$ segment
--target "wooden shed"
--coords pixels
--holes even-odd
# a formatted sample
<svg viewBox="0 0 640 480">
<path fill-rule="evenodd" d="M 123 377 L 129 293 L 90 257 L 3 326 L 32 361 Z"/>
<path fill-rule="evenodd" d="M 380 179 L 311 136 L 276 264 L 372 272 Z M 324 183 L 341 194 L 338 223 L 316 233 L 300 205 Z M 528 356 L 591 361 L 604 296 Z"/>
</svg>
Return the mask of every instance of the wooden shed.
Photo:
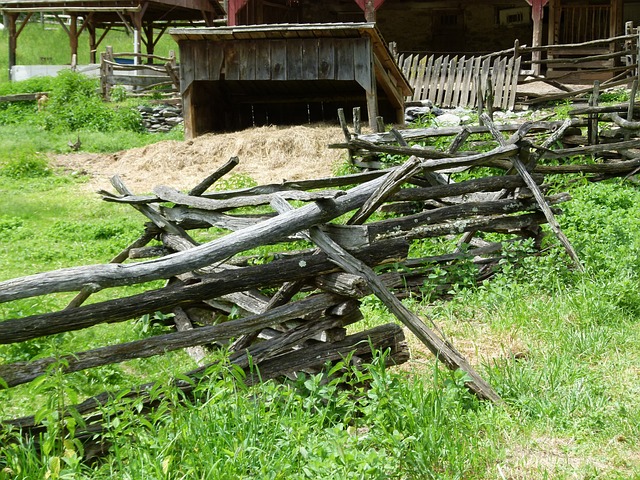
<svg viewBox="0 0 640 480">
<path fill-rule="evenodd" d="M 412 91 L 373 23 L 354 23 L 349 24 L 293 24 L 261 25 L 209 28 L 172 29 L 170 33 L 177 42 L 180 49 L 181 87 L 184 109 L 186 138 L 191 138 L 207 132 L 232 131 L 256 125 L 308 123 L 327 120 L 336 121 L 339 106 L 347 110 L 360 105 L 373 128 L 378 115 L 390 122 L 403 122 L 404 97 Z"/>
<path fill-rule="evenodd" d="M 88 32 L 90 56 L 89 63 L 96 63 L 96 50 L 111 28 L 122 27 L 134 33 L 134 50 L 141 54 L 141 43 L 145 46 L 148 54 L 153 54 L 155 46 L 168 27 L 189 25 L 193 22 L 204 22 L 211 26 L 216 19 L 223 19 L 226 13 L 221 3 L 217 0 L 39 0 L 0 0 L 0 12 L 6 17 L 9 40 L 9 71 L 16 63 L 16 53 L 19 35 L 35 14 L 46 14 L 54 17 L 58 20 L 69 36 L 71 56 L 77 55 L 79 38 L 84 31 Z M 68 26 L 59 15 L 66 15 L 68 19 Z"/>
</svg>

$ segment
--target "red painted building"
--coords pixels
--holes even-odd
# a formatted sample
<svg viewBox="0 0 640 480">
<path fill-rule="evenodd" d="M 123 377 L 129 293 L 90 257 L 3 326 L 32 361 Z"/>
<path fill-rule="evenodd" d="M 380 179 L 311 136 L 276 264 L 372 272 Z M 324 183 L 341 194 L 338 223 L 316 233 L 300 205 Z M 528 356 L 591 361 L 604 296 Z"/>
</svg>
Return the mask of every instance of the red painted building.
<svg viewBox="0 0 640 480">
<path fill-rule="evenodd" d="M 575 43 L 622 34 L 626 20 L 640 23 L 640 0 L 421 0 L 227 0 L 229 25 L 247 25 L 285 23 L 325 23 L 375 21 L 386 42 L 396 42 L 399 51 L 422 51 L 454 53 L 485 53 L 511 47 L 517 38 L 522 45 L 542 44 Z"/>
</svg>

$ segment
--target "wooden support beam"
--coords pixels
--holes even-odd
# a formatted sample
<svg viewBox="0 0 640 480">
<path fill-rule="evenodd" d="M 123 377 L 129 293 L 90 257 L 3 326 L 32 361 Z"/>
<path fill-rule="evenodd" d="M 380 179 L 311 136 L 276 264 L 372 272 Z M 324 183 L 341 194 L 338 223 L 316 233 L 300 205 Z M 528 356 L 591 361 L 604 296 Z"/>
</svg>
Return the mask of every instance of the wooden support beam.
<svg viewBox="0 0 640 480">
<path fill-rule="evenodd" d="M 18 13 L 6 13 L 9 20 L 9 40 L 8 44 L 9 52 L 8 73 L 9 75 L 9 80 L 12 67 L 16 65 L 17 39 L 27 24 L 33 14 L 31 11 L 25 17 L 19 25 L 18 22 Z"/>
<path fill-rule="evenodd" d="M 538 47 L 542 45 L 543 23 L 543 15 L 544 11 L 543 8 L 548 2 L 548 0 L 526 0 L 532 7 L 533 32 L 532 45 L 534 47 Z M 534 73 L 536 75 L 540 75 L 540 66 L 539 62 L 541 59 L 541 51 L 536 50 L 532 54 L 532 58 Z"/>
<path fill-rule="evenodd" d="M 89 62 L 94 64 L 97 63 L 97 47 L 98 47 L 96 39 L 96 28 L 93 23 L 92 18 L 93 14 L 90 14 L 89 17 L 85 20 L 85 24 L 87 28 L 89 36 Z"/>
<path fill-rule="evenodd" d="M 79 34 L 78 29 L 78 23 L 77 25 L 78 18 L 77 14 L 72 14 L 70 17 L 70 25 L 68 33 L 70 41 L 71 58 L 74 59 L 74 55 L 77 60 L 78 50 L 78 38 Z"/>
</svg>

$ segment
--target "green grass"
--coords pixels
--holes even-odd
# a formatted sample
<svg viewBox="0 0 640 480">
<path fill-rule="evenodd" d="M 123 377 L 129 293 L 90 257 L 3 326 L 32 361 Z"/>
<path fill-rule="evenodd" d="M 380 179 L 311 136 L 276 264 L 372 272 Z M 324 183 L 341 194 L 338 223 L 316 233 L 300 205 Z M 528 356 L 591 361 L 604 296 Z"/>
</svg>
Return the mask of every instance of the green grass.
<svg viewBox="0 0 640 480">
<path fill-rule="evenodd" d="M 101 132 L 82 130 L 78 130 L 72 133 L 66 132 L 51 132 L 39 127 L 28 129 L 18 126 L 0 126 L 0 162 L 20 155 L 26 152 L 32 153 L 37 152 L 43 153 L 62 154 L 70 153 L 69 142 L 76 142 L 78 135 L 82 142 L 81 152 L 98 153 L 111 153 L 152 144 L 164 140 L 183 140 L 183 132 L 178 128 L 166 133 L 153 133 L 122 131 L 115 135 L 111 132 Z"/>
</svg>

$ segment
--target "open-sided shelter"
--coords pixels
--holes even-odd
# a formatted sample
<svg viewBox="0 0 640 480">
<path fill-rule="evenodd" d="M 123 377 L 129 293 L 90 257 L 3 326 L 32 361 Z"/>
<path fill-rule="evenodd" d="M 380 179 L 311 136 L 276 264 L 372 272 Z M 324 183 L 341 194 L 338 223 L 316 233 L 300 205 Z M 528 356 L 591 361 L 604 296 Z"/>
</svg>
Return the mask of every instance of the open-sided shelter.
<svg viewBox="0 0 640 480">
<path fill-rule="evenodd" d="M 185 135 L 189 138 L 208 132 L 235 130 L 255 125 L 306 123 L 325 120 L 335 121 L 337 108 L 349 109 L 360 106 L 374 129 L 378 114 L 388 121 L 403 121 L 404 97 L 411 93 L 411 89 L 373 23 L 352 23 L 348 24 L 284 24 L 207 28 L 171 29 L 170 34 L 178 42 L 180 55 L 181 86 L 185 123 Z"/>
<path fill-rule="evenodd" d="M 134 34 L 134 48 L 139 54 L 143 43 L 148 54 L 153 54 L 155 46 L 168 27 L 186 25 L 196 22 L 212 25 L 214 20 L 225 16 L 225 10 L 218 0 L 9 0 L 0 2 L 0 11 L 8 19 L 9 47 L 9 69 L 16 64 L 16 53 L 18 37 L 32 16 L 37 13 L 46 13 L 55 16 L 68 33 L 72 56 L 77 54 L 79 37 L 86 29 L 88 33 L 91 56 L 90 63 L 96 63 L 96 50 L 109 31 L 115 26 L 124 26 Z M 61 14 L 69 17 L 68 25 L 60 19 Z"/>
<path fill-rule="evenodd" d="M 513 46 L 514 40 L 519 37 L 526 44 L 532 35 L 531 8 L 524 0 L 458 0 L 454 2 L 447 0 L 327 0 L 320 2 L 312 0 L 228 0 L 228 24 L 234 25 L 293 23 L 346 22 L 375 21 L 383 37 L 388 41 L 396 43 L 400 51 L 407 52 L 456 53 L 487 53 Z"/>
</svg>

